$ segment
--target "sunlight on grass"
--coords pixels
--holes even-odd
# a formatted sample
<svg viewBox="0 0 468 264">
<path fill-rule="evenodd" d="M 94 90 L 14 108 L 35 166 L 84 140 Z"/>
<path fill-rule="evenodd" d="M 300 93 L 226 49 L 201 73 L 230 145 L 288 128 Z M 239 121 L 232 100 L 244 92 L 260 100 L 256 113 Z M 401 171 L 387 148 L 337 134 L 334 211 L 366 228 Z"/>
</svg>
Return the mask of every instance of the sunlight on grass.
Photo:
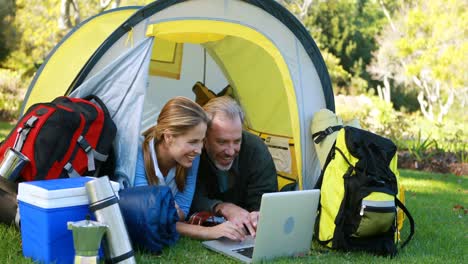
<svg viewBox="0 0 468 264">
<path fill-rule="evenodd" d="M 468 242 L 468 237 L 466 233 L 468 222 L 468 217 L 464 209 L 468 204 L 468 197 L 466 190 L 468 189 L 467 178 L 448 174 L 430 174 L 425 172 L 417 171 L 401 170 L 401 181 L 406 190 L 406 205 L 416 222 L 416 229 L 415 236 L 404 255 L 405 262 L 426 263 L 466 263 L 465 252 L 465 246 Z M 404 226 L 408 227 L 409 222 L 407 220 Z"/>
<path fill-rule="evenodd" d="M 416 179 L 411 178 L 407 179 L 403 179 L 403 183 L 407 191 L 414 191 L 420 193 L 425 193 L 432 194 L 438 192 L 451 192 L 458 189 L 458 188 L 462 187 L 461 184 L 446 182 L 437 181 L 429 179 Z M 462 181 L 464 180 L 459 180 Z"/>
<path fill-rule="evenodd" d="M 359 252 L 348 253 L 344 252 L 329 251 L 314 245 L 309 256 L 302 258 L 278 258 L 272 263 L 366 263 L 370 264 L 417 263 L 468 263 L 466 255 L 466 246 L 468 242 L 468 216 L 465 210 L 468 206 L 468 177 L 458 177 L 454 175 L 429 173 L 421 171 L 400 170 L 400 180 L 405 189 L 406 205 L 415 221 L 416 231 L 413 239 L 405 249 L 399 251 L 398 255 L 394 258 L 379 257 Z M 204 248 L 199 241 L 183 237 L 175 246 L 164 248 L 161 255 L 154 255 L 141 251 L 136 250 L 136 258 L 138 263 L 214 263 L 219 264 L 238 263 L 233 260 Z M 31 259 L 23 257 L 21 249 L 21 234 L 16 228 L 0 225 L 0 263 L 34 263 Z M 0 141 L 11 129 L 12 125 L 0 126 Z M 405 239 L 409 232 L 409 221 L 406 219 L 400 238 Z"/>
</svg>

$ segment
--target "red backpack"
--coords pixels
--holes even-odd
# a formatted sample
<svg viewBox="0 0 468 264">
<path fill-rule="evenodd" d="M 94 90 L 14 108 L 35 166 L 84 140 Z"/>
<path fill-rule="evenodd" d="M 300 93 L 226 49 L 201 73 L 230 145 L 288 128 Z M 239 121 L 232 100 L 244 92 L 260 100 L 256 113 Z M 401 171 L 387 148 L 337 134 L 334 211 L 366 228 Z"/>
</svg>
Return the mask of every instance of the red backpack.
<svg viewBox="0 0 468 264">
<path fill-rule="evenodd" d="M 74 177 L 82 175 L 96 175 L 100 166 L 107 158 L 116 134 L 116 128 L 104 103 L 96 96 L 91 95 L 83 99 L 79 98 L 61 97 L 56 98 L 50 103 L 39 103 L 30 107 L 4 141 L 0 147 L 0 160 L 4 159 L 4 154 L 8 148 L 12 148 L 22 153 L 30 160 L 22 170 L 17 182 L 26 181 Z"/>
</svg>

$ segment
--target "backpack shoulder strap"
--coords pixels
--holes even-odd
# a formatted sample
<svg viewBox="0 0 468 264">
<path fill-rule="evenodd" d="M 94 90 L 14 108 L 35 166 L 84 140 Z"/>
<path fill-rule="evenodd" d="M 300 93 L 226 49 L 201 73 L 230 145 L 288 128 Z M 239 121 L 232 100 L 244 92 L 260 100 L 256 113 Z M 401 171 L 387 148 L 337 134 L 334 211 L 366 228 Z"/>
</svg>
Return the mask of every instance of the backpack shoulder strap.
<svg viewBox="0 0 468 264">
<path fill-rule="evenodd" d="M 342 129 L 345 126 L 339 125 L 335 126 L 333 126 L 329 127 L 324 130 L 312 134 L 312 138 L 315 144 L 319 144 L 321 142 L 329 135 Z M 320 175 L 314 187 L 314 189 L 321 189 L 322 182 L 325 171 L 327 168 L 332 159 L 334 159 L 335 155 L 335 149 L 336 141 L 335 141 L 332 146 L 329 153 L 328 154 L 324 165 Z"/>
<path fill-rule="evenodd" d="M 401 208 L 408 218 L 410 222 L 410 233 L 407 239 L 402 243 L 400 248 L 403 249 L 401 248 L 405 247 L 412 238 L 415 232 L 415 224 L 414 220 L 408 210 L 404 205 L 399 199 L 395 197 L 395 200 L 398 207 Z"/>
<path fill-rule="evenodd" d="M 324 130 L 317 132 L 312 135 L 313 141 L 314 139 L 315 144 L 319 144 L 322 141 L 329 135 L 339 130 L 344 127 L 341 125 L 337 125 L 339 126 L 335 126 L 329 127 Z"/>
</svg>

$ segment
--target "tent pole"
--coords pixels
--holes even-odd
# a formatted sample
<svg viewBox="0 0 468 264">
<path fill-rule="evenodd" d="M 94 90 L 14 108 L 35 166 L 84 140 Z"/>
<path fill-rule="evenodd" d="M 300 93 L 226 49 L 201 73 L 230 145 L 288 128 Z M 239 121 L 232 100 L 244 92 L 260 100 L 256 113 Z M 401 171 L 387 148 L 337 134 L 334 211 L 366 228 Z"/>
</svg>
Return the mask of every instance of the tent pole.
<svg viewBox="0 0 468 264">
<path fill-rule="evenodd" d="M 204 61 L 203 76 L 203 84 L 206 85 L 206 70 L 207 64 L 206 66 L 207 61 L 206 56 L 206 48 L 203 48 L 204 54 Z"/>
</svg>

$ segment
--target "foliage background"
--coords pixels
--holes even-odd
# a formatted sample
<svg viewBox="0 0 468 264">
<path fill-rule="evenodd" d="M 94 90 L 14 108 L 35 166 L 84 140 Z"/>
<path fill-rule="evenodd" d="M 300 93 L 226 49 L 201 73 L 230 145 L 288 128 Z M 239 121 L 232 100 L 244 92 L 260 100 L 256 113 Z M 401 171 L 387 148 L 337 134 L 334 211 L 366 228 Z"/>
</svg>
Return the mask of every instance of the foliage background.
<svg viewBox="0 0 468 264">
<path fill-rule="evenodd" d="M 411 162 L 428 162 L 440 167 L 449 162 L 468 164 L 467 151 L 468 138 L 465 126 L 468 122 L 466 111 L 468 87 L 466 65 L 468 53 L 468 5 L 466 0 L 407 0 L 403 1 L 385 0 L 277 0 L 302 21 L 320 48 L 330 74 L 336 96 L 337 113 L 347 121 L 357 118 L 363 127 L 388 137 L 396 142 L 400 151 L 408 154 Z M 0 0 L 0 140 L 8 134 L 18 115 L 18 110 L 27 87 L 33 75 L 55 45 L 71 28 L 60 28 L 61 4 L 75 2 L 79 11 L 70 10 L 70 26 L 74 25 L 115 5 L 143 5 L 153 1 L 125 0 Z M 307 259 L 279 260 L 280 264 L 297 261 L 327 263 L 395 263 L 466 263 L 467 198 L 466 171 L 457 176 L 450 174 L 428 174 L 418 171 L 408 171 L 402 170 L 402 181 L 407 191 L 407 204 L 417 221 L 415 240 L 394 259 L 379 258 L 363 254 L 347 253 L 332 253 L 319 250 Z M 233 263 L 217 254 L 205 250 L 195 241 L 184 239 L 175 247 L 166 249 L 161 257 L 138 253 L 138 261 L 144 263 L 179 262 L 192 262 Z M 19 231 L 0 225 L 0 263 L 32 263 L 23 257 L 18 246 L 21 242 Z M 454 160 L 442 159 L 444 163 L 437 163 L 435 159 L 440 152 L 455 155 Z"/>
<path fill-rule="evenodd" d="M 468 162 L 466 157 L 468 137 L 464 127 L 468 120 L 464 113 L 468 99 L 468 73 L 465 66 L 468 59 L 468 6 L 465 0 L 435 0 L 431 1 L 415 0 L 400 1 L 386 0 L 278 0 L 278 2 L 291 11 L 306 27 L 319 47 L 329 70 L 336 96 L 337 112 L 346 119 L 357 118 L 363 127 L 391 138 L 396 141 L 401 150 L 422 149 L 426 152 L 442 151 L 456 153 L 458 162 Z M 71 28 L 87 18 L 116 6 L 144 5 L 153 1 L 132 0 L 0 0 L 0 119 L 12 122 L 18 117 L 18 110 L 26 89 L 33 75 L 52 49 Z M 424 142 L 435 141 L 424 148 Z"/>
</svg>

